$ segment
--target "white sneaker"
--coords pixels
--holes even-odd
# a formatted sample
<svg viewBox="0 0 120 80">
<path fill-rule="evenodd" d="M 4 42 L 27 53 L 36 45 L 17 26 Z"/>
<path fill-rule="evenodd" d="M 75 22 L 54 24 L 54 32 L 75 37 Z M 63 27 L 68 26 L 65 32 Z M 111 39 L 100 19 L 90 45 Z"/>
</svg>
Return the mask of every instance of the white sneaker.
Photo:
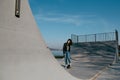
<svg viewBox="0 0 120 80">
<path fill-rule="evenodd" d="M 73 64 L 71 63 L 67 64 L 71 66 Z"/>
</svg>

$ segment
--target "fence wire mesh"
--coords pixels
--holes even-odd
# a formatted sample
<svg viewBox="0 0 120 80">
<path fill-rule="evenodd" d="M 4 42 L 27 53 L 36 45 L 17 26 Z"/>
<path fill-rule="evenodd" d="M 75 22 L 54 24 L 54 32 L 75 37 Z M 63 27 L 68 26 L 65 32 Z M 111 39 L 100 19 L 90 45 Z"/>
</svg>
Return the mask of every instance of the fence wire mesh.
<svg viewBox="0 0 120 80">
<path fill-rule="evenodd" d="M 115 32 L 110 32 L 106 33 L 101 33 L 95 34 L 81 35 L 77 35 L 73 34 L 72 33 L 71 38 L 74 43 L 85 42 L 94 42 L 107 41 L 112 41 L 116 40 L 116 37 Z"/>
</svg>

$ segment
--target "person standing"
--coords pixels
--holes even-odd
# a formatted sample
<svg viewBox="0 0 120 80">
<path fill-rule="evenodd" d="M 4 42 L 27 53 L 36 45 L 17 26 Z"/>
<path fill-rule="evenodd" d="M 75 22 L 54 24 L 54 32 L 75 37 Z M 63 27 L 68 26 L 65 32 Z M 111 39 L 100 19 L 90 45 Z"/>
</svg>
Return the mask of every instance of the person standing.
<svg viewBox="0 0 120 80">
<path fill-rule="evenodd" d="M 70 68 L 71 66 L 71 62 L 70 49 L 72 44 L 72 40 L 70 39 L 69 38 L 65 44 L 64 42 L 63 48 L 63 52 L 65 59 L 65 68 Z"/>
</svg>

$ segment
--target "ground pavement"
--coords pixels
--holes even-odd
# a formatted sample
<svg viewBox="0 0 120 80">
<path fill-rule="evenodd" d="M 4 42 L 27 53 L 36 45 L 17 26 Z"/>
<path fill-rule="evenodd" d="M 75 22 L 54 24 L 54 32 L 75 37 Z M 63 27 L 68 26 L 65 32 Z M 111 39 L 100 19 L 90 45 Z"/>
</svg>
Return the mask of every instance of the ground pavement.
<svg viewBox="0 0 120 80">
<path fill-rule="evenodd" d="M 113 64 L 111 63 L 112 61 L 111 59 L 107 59 L 102 56 L 98 55 L 90 56 L 86 55 L 82 55 L 78 54 L 79 55 L 73 55 L 72 58 L 72 64 L 70 69 L 66 69 L 66 71 L 67 71 L 72 75 L 78 78 L 86 80 L 120 80 L 120 61 L 117 61 L 119 62 Z M 58 60 L 62 67 L 63 66 L 64 68 L 64 58 L 62 59 L 58 59 Z"/>
</svg>

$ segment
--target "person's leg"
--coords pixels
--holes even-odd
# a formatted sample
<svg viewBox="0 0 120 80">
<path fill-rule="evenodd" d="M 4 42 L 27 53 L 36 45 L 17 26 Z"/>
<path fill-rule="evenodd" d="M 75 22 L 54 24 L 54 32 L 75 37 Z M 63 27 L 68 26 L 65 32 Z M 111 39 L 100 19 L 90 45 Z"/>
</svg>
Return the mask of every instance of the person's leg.
<svg viewBox="0 0 120 80">
<path fill-rule="evenodd" d="M 71 61 L 70 60 L 70 53 L 71 52 L 67 51 L 65 53 L 65 68 L 69 68 L 70 66 Z"/>
<path fill-rule="evenodd" d="M 70 58 L 70 54 L 69 56 L 70 52 L 68 51 L 66 52 L 67 64 L 67 68 L 70 68 L 70 62 L 71 64 Z"/>
<path fill-rule="evenodd" d="M 67 52 L 65 52 L 65 67 L 68 63 L 67 58 Z"/>
<path fill-rule="evenodd" d="M 70 64 L 71 63 L 71 59 L 70 52 L 66 52 L 68 53 L 68 64 Z"/>
</svg>

